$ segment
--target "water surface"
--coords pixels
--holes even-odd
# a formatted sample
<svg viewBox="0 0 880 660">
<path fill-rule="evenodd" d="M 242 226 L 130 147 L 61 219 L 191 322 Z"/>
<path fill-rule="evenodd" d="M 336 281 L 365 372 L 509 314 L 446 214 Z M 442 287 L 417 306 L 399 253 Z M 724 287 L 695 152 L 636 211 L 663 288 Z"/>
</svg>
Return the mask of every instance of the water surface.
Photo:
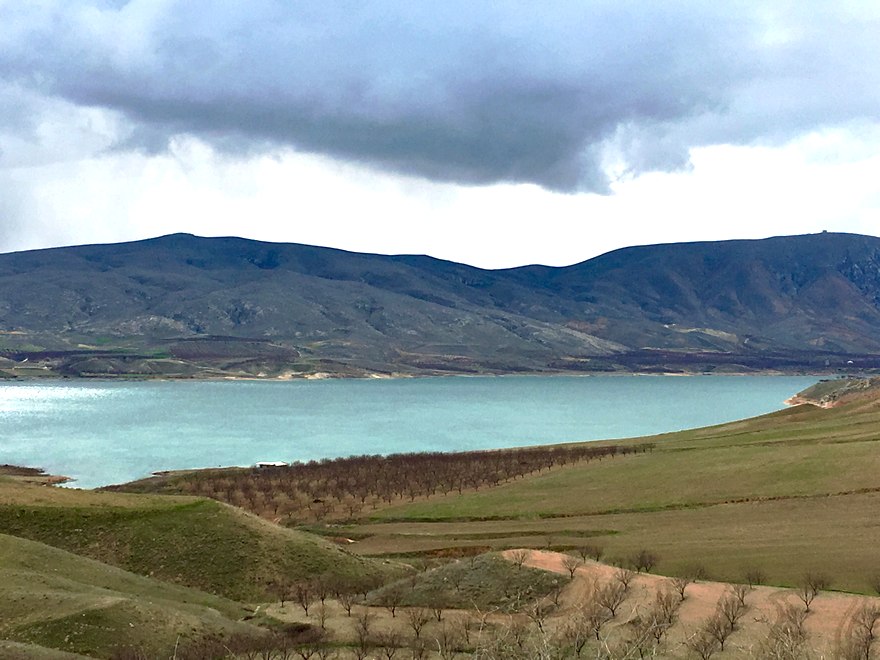
<svg viewBox="0 0 880 660">
<path fill-rule="evenodd" d="M 418 451 L 449 451 L 628 437 L 692 428 L 762 414 L 782 407 L 785 399 L 815 382 L 816 377 L 736 376 L 700 376 L 690 377 L 638 376 L 430 378 L 390 380 L 265 381 L 203 382 L 194 381 L 13 383 L 0 385 L 0 463 L 36 466 L 76 478 L 75 486 L 88 488 L 143 477 L 156 470 L 227 465 L 248 465 L 261 460 L 306 460 L 350 455 Z"/>
</svg>

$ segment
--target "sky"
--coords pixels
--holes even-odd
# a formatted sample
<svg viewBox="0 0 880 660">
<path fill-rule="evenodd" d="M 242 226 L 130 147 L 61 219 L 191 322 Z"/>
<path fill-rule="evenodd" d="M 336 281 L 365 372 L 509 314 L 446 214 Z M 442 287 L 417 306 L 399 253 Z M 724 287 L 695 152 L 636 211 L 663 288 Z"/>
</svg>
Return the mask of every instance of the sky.
<svg viewBox="0 0 880 660">
<path fill-rule="evenodd" d="M 0 0 L 0 252 L 75 244 L 135 240 L 176 232 L 322 245 L 363 252 L 427 254 L 492 269 L 534 263 L 565 266 L 628 245 L 838 231 L 880 235 L 880 2 L 622 0 L 565 2 L 376 0 L 215 2 L 206 0 Z"/>
</svg>

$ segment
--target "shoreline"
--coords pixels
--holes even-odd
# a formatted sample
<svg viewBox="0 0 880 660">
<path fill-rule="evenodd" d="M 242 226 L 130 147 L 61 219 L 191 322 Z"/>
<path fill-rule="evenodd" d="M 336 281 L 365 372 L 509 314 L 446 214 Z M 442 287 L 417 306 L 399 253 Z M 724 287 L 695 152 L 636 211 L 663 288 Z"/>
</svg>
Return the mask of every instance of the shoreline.
<svg viewBox="0 0 880 660">
<path fill-rule="evenodd" d="M 300 375 L 260 376 L 230 375 L 201 377 L 197 376 L 166 376 L 132 375 L 83 377 L 50 375 L 44 376 L 29 375 L 0 378 L 0 386 L 7 384 L 43 382 L 51 383 L 66 382 L 70 383 L 147 382 L 301 382 L 311 382 L 341 380 L 360 381 L 378 381 L 438 378 L 471 378 L 562 377 L 583 378 L 606 377 L 726 377 L 807 377 L 845 379 L 850 378 L 866 378 L 877 374 L 873 372 L 852 372 L 844 374 L 838 372 L 761 370 L 763 371 L 728 371 L 720 372 L 697 371 L 691 372 L 669 371 L 633 371 L 589 372 L 549 371 L 494 373 L 433 373 L 419 374 L 397 373 L 389 374 L 376 372 L 362 375 L 335 374 L 327 372 Z"/>
</svg>

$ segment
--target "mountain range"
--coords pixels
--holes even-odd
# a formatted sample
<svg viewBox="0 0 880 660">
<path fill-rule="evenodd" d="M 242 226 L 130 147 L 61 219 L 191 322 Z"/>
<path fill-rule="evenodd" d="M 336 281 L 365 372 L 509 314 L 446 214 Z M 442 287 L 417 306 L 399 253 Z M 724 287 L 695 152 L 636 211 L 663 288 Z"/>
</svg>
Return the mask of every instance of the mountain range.
<svg viewBox="0 0 880 660">
<path fill-rule="evenodd" d="M 869 370 L 880 367 L 880 238 L 853 234 L 825 233 L 752 240 L 670 244 L 625 248 L 567 267 L 530 266 L 489 271 L 425 256 L 383 256 L 319 247 L 178 234 L 135 242 L 45 249 L 0 255 L 0 373 L 9 376 L 70 376 L 269 377 L 519 373 L 829 371 Z"/>
</svg>

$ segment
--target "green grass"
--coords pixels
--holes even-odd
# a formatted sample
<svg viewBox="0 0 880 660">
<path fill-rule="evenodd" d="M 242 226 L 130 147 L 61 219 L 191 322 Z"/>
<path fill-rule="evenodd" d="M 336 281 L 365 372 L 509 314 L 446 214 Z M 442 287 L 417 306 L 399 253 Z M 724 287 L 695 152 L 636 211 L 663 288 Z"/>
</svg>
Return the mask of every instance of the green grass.
<svg viewBox="0 0 880 660">
<path fill-rule="evenodd" d="M 52 649 L 94 657 L 110 657 L 115 650 L 128 645 L 141 647 L 152 656 L 168 655 L 179 637 L 185 640 L 207 634 L 259 632 L 254 626 L 239 621 L 245 614 L 243 607 L 231 601 L 183 587 L 140 576 L 42 544 L 6 535 L 0 535 L 0 640 L 0 658 L 68 658 Z"/>
<path fill-rule="evenodd" d="M 880 505 L 880 399 L 867 397 L 830 410 L 805 405 L 745 421 L 626 442 L 656 442 L 653 452 L 564 467 L 479 492 L 446 495 L 377 510 L 370 520 L 351 529 L 361 540 L 352 547 L 363 554 L 428 553 L 438 548 L 484 544 L 494 548 L 601 545 L 609 559 L 626 557 L 644 547 L 660 554 L 659 572 L 682 573 L 695 563 L 703 564 L 715 578 L 741 581 L 744 570 L 753 565 L 764 570 L 773 584 L 795 584 L 806 570 L 829 573 L 835 588 L 868 592 L 874 575 L 880 574 L 880 525 L 875 522 Z M 611 532 L 599 537 L 592 536 L 596 530 Z"/>
<path fill-rule="evenodd" d="M 448 563 L 442 566 L 387 585 L 371 593 L 366 604 L 380 606 L 390 601 L 398 606 L 427 608 L 434 607 L 488 610 L 517 611 L 530 602 L 568 584 L 569 578 L 525 566 L 518 567 L 493 552 Z"/>
<path fill-rule="evenodd" d="M 4 640 L 0 640 L 0 656 L 6 660 L 80 660 L 87 657 L 79 654 L 75 654 L 31 644 L 26 644 Z"/>
<path fill-rule="evenodd" d="M 342 578 L 390 572 L 382 563 L 353 555 L 324 540 L 309 534 L 281 528 L 236 509 L 208 499 L 99 493 L 50 488 L 0 481 L 0 529 L 10 534 L 38 541 L 143 575 L 147 575 L 243 601 L 265 600 L 269 596 L 268 581 L 282 577 L 293 580 L 318 574 L 328 574 Z"/>
<path fill-rule="evenodd" d="M 446 496 L 387 508 L 374 513 L 373 520 L 426 520 L 493 518 L 534 518 L 682 508 L 734 501 L 835 493 L 880 487 L 880 406 L 861 403 L 830 410 L 809 407 L 787 410 L 743 422 L 649 438 L 657 445 L 653 452 L 573 465 L 478 492 Z"/>
</svg>

